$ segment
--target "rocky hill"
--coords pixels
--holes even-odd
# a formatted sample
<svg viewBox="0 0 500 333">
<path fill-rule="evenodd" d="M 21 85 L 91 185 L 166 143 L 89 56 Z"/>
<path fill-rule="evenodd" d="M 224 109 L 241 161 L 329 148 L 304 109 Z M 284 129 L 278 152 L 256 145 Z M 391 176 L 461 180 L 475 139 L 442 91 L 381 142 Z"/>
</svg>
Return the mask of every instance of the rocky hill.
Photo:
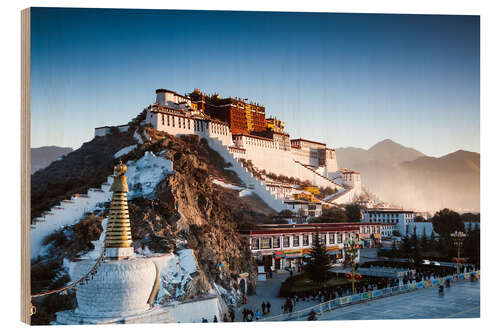
<svg viewBox="0 0 500 333">
<path fill-rule="evenodd" d="M 43 146 L 45 147 L 31 148 L 31 174 L 50 165 L 54 161 L 63 156 L 73 151 L 73 149 L 64 147 L 52 146 Z"/>
<path fill-rule="evenodd" d="M 140 253 L 146 251 L 161 253 L 173 253 L 182 248 L 193 249 L 199 268 L 198 272 L 187 285 L 181 299 L 188 299 L 210 291 L 213 281 L 229 290 L 235 286 L 238 273 L 250 272 L 249 291 L 253 290 L 256 278 L 256 273 L 247 241 L 238 234 L 238 226 L 265 221 L 270 210 L 264 203 L 255 198 L 240 198 L 236 192 L 216 185 L 211 180 L 215 177 L 234 184 L 242 184 L 222 158 L 208 146 L 207 142 L 195 136 L 177 138 L 151 129 L 134 127 L 128 132 L 94 139 L 47 168 L 36 173 L 32 180 L 33 200 L 32 215 L 36 216 L 52 205 L 74 193 L 84 193 L 87 189 L 103 182 L 111 172 L 113 164 L 118 161 L 113 156 L 119 150 L 132 144 L 137 144 L 137 148 L 120 157 L 124 163 L 141 158 L 147 151 L 173 161 L 174 174 L 166 175 L 156 186 L 153 197 L 138 197 L 129 201 L 129 206 L 134 249 Z M 92 242 L 97 240 L 102 231 L 101 222 L 108 212 L 104 209 L 84 218 L 78 223 L 57 232 L 45 239 L 46 253 L 32 262 L 32 292 L 54 288 L 68 282 L 69 278 L 63 266 L 65 260 L 74 260 L 94 247 Z M 36 323 L 47 323 L 54 319 L 54 312 L 74 306 L 74 296 L 55 295 L 39 300 L 40 313 L 32 319 Z M 137 133 L 141 133 L 141 142 L 137 143 Z"/>
</svg>

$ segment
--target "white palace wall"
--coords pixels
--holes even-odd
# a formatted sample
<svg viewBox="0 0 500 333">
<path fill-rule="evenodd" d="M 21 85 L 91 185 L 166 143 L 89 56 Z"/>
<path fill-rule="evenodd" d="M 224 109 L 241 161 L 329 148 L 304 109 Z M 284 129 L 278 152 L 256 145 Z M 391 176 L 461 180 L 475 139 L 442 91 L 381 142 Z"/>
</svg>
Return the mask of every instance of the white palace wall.
<svg viewBox="0 0 500 333">
<path fill-rule="evenodd" d="M 218 152 L 225 161 L 232 164 L 232 169 L 239 177 L 243 181 L 247 187 L 252 188 L 252 191 L 262 199 L 269 207 L 278 212 L 288 208 L 283 201 L 269 191 L 267 189 L 265 183 L 255 178 L 251 172 L 246 169 L 243 165 L 228 149 L 218 138 L 209 138 L 208 141 L 210 147 L 214 150 Z"/>
<path fill-rule="evenodd" d="M 266 170 L 266 172 L 284 176 L 298 178 L 305 181 L 309 181 L 314 185 L 322 187 L 327 187 L 340 188 L 340 187 L 324 177 L 324 176 L 309 169 L 300 164 L 295 162 L 297 154 L 294 154 L 288 150 L 275 149 L 272 145 L 268 146 L 259 143 L 259 139 L 252 142 L 244 141 L 243 148 L 246 150 L 244 152 L 234 153 L 234 157 L 246 159 L 252 161 L 253 165 L 259 169 Z"/>
<path fill-rule="evenodd" d="M 299 157 L 306 164 L 310 164 L 311 160 L 304 157 L 304 154 L 294 154 L 290 151 L 276 149 L 273 141 L 253 138 L 243 136 L 238 145 L 246 150 L 231 149 L 231 158 L 241 158 L 249 160 L 258 168 L 268 172 L 309 181 L 314 185 L 324 187 L 339 187 L 322 175 L 294 162 L 295 157 Z M 156 129 L 174 135 L 185 135 L 194 134 L 198 135 L 202 138 L 217 138 L 225 147 L 225 151 L 229 154 L 228 150 L 234 145 L 229 127 L 220 123 L 202 119 L 191 118 L 180 115 L 169 114 L 165 114 L 148 110 L 146 121 Z"/>
<path fill-rule="evenodd" d="M 181 115 L 169 114 L 165 114 L 148 110 L 146 118 L 146 122 L 150 124 L 154 128 L 160 131 L 163 131 L 175 136 L 180 135 L 198 135 L 202 138 L 217 138 L 222 141 L 225 145 L 229 146 L 233 145 L 231 133 L 228 126 L 219 123 L 201 119 L 192 118 Z"/>
</svg>

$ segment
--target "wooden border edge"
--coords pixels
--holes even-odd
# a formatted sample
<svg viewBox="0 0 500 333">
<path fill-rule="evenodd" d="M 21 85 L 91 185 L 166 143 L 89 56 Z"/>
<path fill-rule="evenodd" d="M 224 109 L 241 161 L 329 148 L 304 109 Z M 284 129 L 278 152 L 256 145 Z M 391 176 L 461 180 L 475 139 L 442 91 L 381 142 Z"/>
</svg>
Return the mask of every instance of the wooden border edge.
<svg viewBox="0 0 500 333">
<path fill-rule="evenodd" d="M 30 56 L 31 52 L 30 45 L 30 35 L 31 9 L 28 8 L 21 11 L 21 150 L 21 249 L 21 321 L 29 325 L 31 324 L 31 301 L 30 296 L 31 292 L 30 283 L 30 226 L 31 222 L 30 211 L 31 174 L 30 159 Z"/>
</svg>

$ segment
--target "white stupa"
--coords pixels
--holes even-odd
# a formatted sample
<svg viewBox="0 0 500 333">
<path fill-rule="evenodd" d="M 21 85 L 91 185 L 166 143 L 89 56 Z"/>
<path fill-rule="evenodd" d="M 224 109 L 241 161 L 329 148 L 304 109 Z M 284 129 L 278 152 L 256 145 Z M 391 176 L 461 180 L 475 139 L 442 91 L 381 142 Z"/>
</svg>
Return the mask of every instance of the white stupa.
<svg viewBox="0 0 500 333">
<path fill-rule="evenodd" d="M 127 199 L 128 188 L 125 174 L 127 167 L 121 163 L 114 168 L 114 181 L 111 189 L 113 193 L 108 224 L 106 230 L 104 259 L 98 264 L 97 270 L 92 269 L 96 264 L 95 260 L 88 259 L 78 262 L 73 268 L 69 275 L 76 277 L 84 276 L 93 270 L 84 283 L 78 285 L 76 292 L 77 305 L 76 309 L 57 313 L 57 319 L 55 324 L 81 324 L 124 323 L 167 322 L 171 321 L 169 308 L 153 307 L 154 302 L 160 281 L 160 276 L 157 261 L 162 256 L 157 256 L 150 258 L 136 257 L 133 250 Z"/>
</svg>

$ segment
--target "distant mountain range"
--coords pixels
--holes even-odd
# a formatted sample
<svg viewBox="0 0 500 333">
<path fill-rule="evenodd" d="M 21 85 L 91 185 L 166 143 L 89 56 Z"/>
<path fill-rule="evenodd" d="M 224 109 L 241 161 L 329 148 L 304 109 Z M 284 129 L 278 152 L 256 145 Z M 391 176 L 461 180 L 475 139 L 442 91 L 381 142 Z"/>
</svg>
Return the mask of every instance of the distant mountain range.
<svg viewBox="0 0 500 333">
<path fill-rule="evenodd" d="M 54 161 L 60 157 L 69 153 L 73 151 L 73 149 L 69 148 L 54 146 L 45 146 L 37 148 L 31 148 L 31 172 L 32 174 L 39 170 L 44 168 L 50 165 Z"/>
<path fill-rule="evenodd" d="M 461 211 L 479 211 L 480 205 L 480 154 L 461 150 L 438 158 L 430 157 L 412 148 L 406 147 L 391 140 L 384 140 L 374 145 L 368 150 L 350 147 L 336 149 L 339 167 L 345 167 L 361 172 L 362 180 L 365 187 L 383 200 L 409 208 L 425 211 L 433 211 L 445 208 L 449 208 Z"/>
</svg>

